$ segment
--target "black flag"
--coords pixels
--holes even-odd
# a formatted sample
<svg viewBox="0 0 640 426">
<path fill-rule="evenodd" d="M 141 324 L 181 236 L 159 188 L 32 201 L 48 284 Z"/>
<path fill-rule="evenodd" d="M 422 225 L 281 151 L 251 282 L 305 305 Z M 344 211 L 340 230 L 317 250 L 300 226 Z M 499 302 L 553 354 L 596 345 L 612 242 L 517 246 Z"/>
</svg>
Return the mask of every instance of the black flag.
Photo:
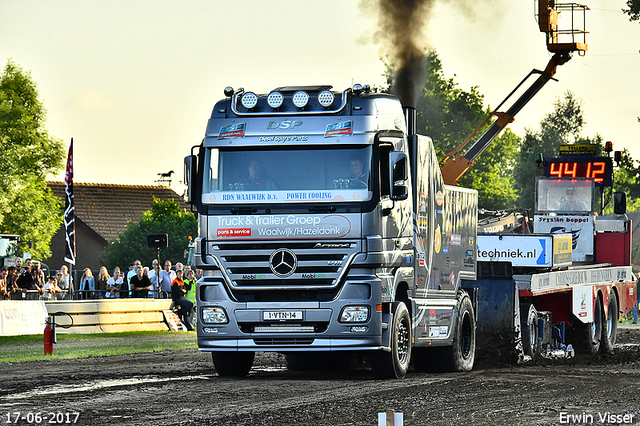
<svg viewBox="0 0 640 426">
<path fill-rule="evenodd" d="M 75 225 L 75 213 L 74 206 L 73 183 L 73 139 L 72 137 L 68 155 L 65 177 L 65 190 L 66 198 L 64 216 L 64 220 L 66 240 L 66 247 L 64 260 L 70 264 L 75 265 L 76 258 Z"/>
</svg>

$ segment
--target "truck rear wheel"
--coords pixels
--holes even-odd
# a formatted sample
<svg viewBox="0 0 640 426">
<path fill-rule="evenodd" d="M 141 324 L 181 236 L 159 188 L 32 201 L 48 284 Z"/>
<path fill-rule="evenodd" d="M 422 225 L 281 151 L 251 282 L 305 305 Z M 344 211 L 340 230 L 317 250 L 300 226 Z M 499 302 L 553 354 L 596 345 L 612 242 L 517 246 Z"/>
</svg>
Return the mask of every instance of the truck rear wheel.
<svg viewBox="0 0 640 426">
<path fill-rule="evenodd" d="M 449 347 L 443 348 L 445 353 L 443 361 L 443 368 L 448 371 L 454 371 L 456 372 L 472 370 L 475 361 L 476 329 L 475 317 L 471 301 L 467 293 L 463 292 L 459 294 L 459 297 L 457 321 L 452 332 L 454 333 L 453 344 Z"/>
<path fill-rule="evenodd" d="M 378 378 L 404 378 L 408 370 L 411 357 L 411 320 L 406 305 L 402 302 L 393 302 L 392 309 L 393 318 L 390 333 L 390 340 L 391 352 L 376 352 L 370 356 L 373 374 Z"/>
<path fill-rule="evenodd" d="M 617 325 L 619 317 L 619 304 L 615 292 L 612 290 L 609 296 L 609 300 L 606 321 L 604 321 L 604 326 L 602 330 L 602 338 L 601 351 L 604 353 L 612 353 L 617 335 Z"/>
<path fill-rule="evenodd" d="M 251 369 L 255 356 L 255 352 L 212 352 L 213 361 L 216 371 L 220 377 L 245 377 Z"/>
<path fill-rule="evenodd" d="M 538 314 L 536 308 L 531 304 L 521 304 L 522 331 L 521 330 L 522 336 L 523 350 L 525 354 L 534 358 L 537 356 L 538 330 Z"/>
</svg>

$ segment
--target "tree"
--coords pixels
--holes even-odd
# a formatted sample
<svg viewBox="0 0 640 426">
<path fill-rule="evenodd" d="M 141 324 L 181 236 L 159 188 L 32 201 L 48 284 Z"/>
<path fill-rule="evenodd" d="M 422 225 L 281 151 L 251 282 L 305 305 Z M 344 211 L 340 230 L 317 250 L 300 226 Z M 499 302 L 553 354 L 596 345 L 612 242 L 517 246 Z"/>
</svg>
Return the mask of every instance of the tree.
<svg viewBox="0 0 640 426">
<path fill-rule="evenodd" d="M 62 170 L 65 153 L 62 141 L 51 136 L 45 128 L 46 111 L 39 97 L 36 85 L 29 73 L 25 73 L 20 66 L 9 60 L 0 77 L 0 149 L 2 153 L 2 160 L 0 164 L 0 231 L 21 235 L 23 241 L 30 240 L 33 246 L 28 250 L 34 258 L 46 258 L 50 256 L 50 241 L 62 222 L 62 209 L 57 199 L 46 186 L 46 177 Z"/>
<path fill-rule="evenodd" d="M 124 232 L 119 234 L 118 240 L 111 240 L 101 260 L 110 270 L 118 266 L 125 269 L 133 260 L 138 259 L 148 266 L 157 256 L 156 249 L 147 247 L 147 236 L 166 233 L 168 237 L 168 247 L 162 250 L 162 261 L 169 260 L 175 263 L 179 261 L 184 262 L 184 252 L 188 245 L 190 236 L 194 236 L 197 231 L 197 220 L 192 213 L 181 210 L 178 202 L 172 199 L 162 200 L 154 198 L 151 209 L 141 215 L 137 223 L 129 222 Z"/>
<path fill-rule="evenodd" d="M 627 5 L 629 9 L 623 9 L 623 12 L 629 15 L 630 17 L 630 21 L 640 21 L 640 0 L 627 0 Z"/>
<path fill-rule="evenodd" d="M 621 152 L 621 161 L 614 170 L 614 191 L 619 192 L 625 192 L 627 195 L 627 211 L 636 211 L 640 210 L 640 166 L 639 162 L 633 159 L 627 148 L 624 148 Z M 613 204 L 609 202 L 605 207 L 604 212 L 605 214 L 613 212 Z"/>
<path fill-rule="evenodd" d="M 468 91 L 461 90 L 453 78 L 445 78 L 441 62 L 436 53 L 432 52 L 425 55 L 426 80 L 416 102 L 417 124 L 417 131 L 432 138 L 439 158 L 457 147 L 484 119 L 491 111 L 483 106 L 484 96 L 480 94 L 477 87 L 473 87 Z M 516 196 L 512 174 L 518 141 L 518 137 L 507 128 L 476 160 L 476 164 L 458 181 L 458 185 L 476 189 L 479 193 L 479 206 L 489 209 L 500 209 L 514 207 Z M 394 64 L 386 63 L 387 87 L 382 91 L 392 91 L 396 72 Z"/>
</svg>

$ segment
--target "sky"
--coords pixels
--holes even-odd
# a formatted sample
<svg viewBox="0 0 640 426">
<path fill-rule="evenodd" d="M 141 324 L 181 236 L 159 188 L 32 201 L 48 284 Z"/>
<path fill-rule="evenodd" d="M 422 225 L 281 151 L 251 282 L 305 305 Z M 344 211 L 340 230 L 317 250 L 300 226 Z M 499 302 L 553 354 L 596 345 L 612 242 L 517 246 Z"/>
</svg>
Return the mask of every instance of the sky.
<svg viewBox="0 0 640 426">
<path fill-rule="evenodd" d="M 46 127 L 52 135 L 67 144 L 74 138 L 75 182 L 153 185 L 159 174 L 174 169 L 173 185 L 180 190 L 183 159 L 202 140 L 211 110 L 227 86 L 265 93 L 279 86 L 328 84 L 341 91 L 355 83 L 377 85 L 384 83 L 382 58 L 389 53 L 378 41 L 376 12 L 362 7 L 361 0 L 202 0 L 198 1 L 140 0 L 0 0 L 0 68 L 11 59 L 32 75 L 48 113 Z M 586 20 L 588 52 L 559 67 L 555 78 L 516 117 L 510 128 L 521 137 L 527 128 L 536 130 L 541 119 L 553 110 L 553 104 L 569 90 L 582 100 L 587 122 L 583 136 L 599 135 L 613 142 L 615 149 L 628 148 L 634 158 L 640 159 L 640 25 L 621 12 L 626 0 L 581 0 L 590 7 Z M 421 46 L 437 49 L 446 78 L 453 78 L 464 91 L 476 86 L 487 104 L 495 108 L 532 69 L 544 69 L 550 58 L 545 45 L 545 36 L 538 31 L 533 0 L 439 0 L 426 18 Z M 63 180 L 62 173 L 51 179 Z"/>
</svg>

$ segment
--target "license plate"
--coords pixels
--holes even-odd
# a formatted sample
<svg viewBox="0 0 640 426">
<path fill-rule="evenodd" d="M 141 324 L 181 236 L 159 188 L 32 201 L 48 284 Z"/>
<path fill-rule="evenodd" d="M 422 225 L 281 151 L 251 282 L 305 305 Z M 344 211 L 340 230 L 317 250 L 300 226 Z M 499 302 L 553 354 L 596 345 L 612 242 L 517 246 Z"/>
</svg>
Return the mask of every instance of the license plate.
<svg viewBox="0 0 640 426">
<path fill-rule="evenodd" d="M 297 320 L 302 320 L 302 311 L 263 311 L 263 320 L 270 321 L 276 321 Z"/>
</svg>

